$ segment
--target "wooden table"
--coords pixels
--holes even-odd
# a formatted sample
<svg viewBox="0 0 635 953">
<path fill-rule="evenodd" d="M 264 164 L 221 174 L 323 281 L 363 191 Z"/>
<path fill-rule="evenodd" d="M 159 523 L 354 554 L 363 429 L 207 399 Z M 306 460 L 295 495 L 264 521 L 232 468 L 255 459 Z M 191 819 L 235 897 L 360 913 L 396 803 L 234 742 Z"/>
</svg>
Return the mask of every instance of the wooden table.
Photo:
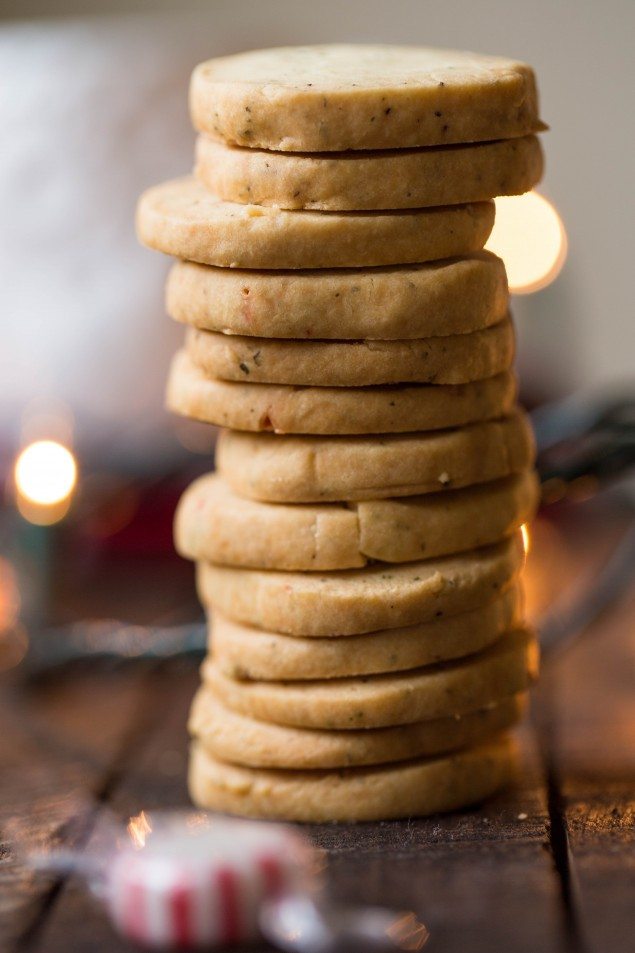
<svg viewBox="0 0 635 953">
<path fill-rule="evenodd" d="M 475 810 L 425 820 L 308 828 L 313 839 L 328 855 L 331 886 L 340 898 L 385 904 L 412 911 L 431 933 L 426 950 L 497 953 L 586 951 L 630 953 L 635 947 L 635 857 L 633 830 L 635 775 L 635 583 L 610 613 L 565 655 L 548 663 L 534 699 L 534 718 L 522 731 L 522 770 L 514 787 Z M 161 663 L 131 662 L 115 668 L 77 662 L 54 678 L 25 685 L 16 674 L 0 690 L 0 950 L 40 953 L 112 953 L 127 949 L 75 876 L 36 877 L 24 863 L 23 853 L 32 848 L 83 847 L 104 836 L 110 818 L 125 819 L 145 808 L 185 805 L 186 712 L 198 678 L 194 663 L 174 660 Z M 538 531 L 530 565 L 543 567 L 531 599 L 543 601 L 572 580 L 584 586 L 624 525 L 623 513 L 587 503 L 581 517 L 562 523 L 560 544 L 543 555 L 541 537 L 553 532 L 546 524 Z M 147 592 L 160 593 L 163 607 L 186 596 L 187 613 L 194 611 L 189 571 L 178 572 L 173 586 L 155 565 L 140 570 L 137 562 L 133 575 L 119 564 L 116 588 L 98 590 L 103 604 L 119 602 L 127 579 L 130 615 L 143 622 L 157 606 Z"/>
</svg>

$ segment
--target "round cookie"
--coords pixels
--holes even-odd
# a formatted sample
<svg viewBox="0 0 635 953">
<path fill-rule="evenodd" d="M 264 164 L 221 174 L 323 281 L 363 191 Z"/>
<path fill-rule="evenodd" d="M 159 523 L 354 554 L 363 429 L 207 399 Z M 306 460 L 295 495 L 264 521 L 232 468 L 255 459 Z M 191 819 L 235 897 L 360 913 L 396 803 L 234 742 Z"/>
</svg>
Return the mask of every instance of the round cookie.
<svg viewBox="0 0 635 953">
<path fill-rule="evenodd" d="M 362 388 L 305 387 L 220 380 L 210 376 L 194 363 L 187 352 L 181 350 L 173 360 L 168 378 L 167 406 L 172 411 L 201 421 L 244 431 L 326 435 L 367 434 L 435 430 L 501 417 L 512 410 L 517 390 L 514 375 L 508 371 L 487 379 L 456 385 L 404 385 Z"/>
<path fill-rule="evenodd" d="M 194 481 L 185 491 L 178 504 L 174 524 L 174 539 L 177 550 L 184 558 L 250 568 L 292 570 L 350 568 L 363 567 L 367 561 L 359 549 L 358 519 L 355 510 L 342 505 L 266 504 L 236 496 L 225 481 L 216 474 L 208 474 Z"/>
<path fill-rule="evenodd" d="M 303 822 L 354 822 L 427 815 L 465 807 L 488 797 L 512 779 L 515 765 L 515 747 L 510 737 L 502 736 L 488 742 L 435 758 L 413 760 L 386 766 L 353 768 L 334 771 L 302 771 L 254 769 L 236 766 L 216 759 L 199 743 L 193 743 L 191 750 L 188 783 L 193 802 L 201 808 L 256 818 Z"/>
<path fill-rule="evenodd" d="M 424 433 L 375 436 L 288 436 L 263 433 L 255 434 L 226 430 L 220 433 L 216 451 L 217 469 L 236 493 L 244 497 L 274 502 L 309 502 L 370 500 L 415 495 L 487 482 L 521 472 L 531 466 L 534 456 L 533 438 L 527 416 L 518 410 L 501 420 L 477 423 L 451 430 Z"/>
<path fill-rule="evenodd" d="M 256 148 L 295 152 L 313 152 L 401 148 L 513 138 L 543 129 L 538 117 L 538 102 L 534 72 L 528 65 L 510 59 L 460 51 L 411 46 L 334 44 L 266 49 L 213 59 L 196 66 L 190 85 L 190 109 L 194 127 L 226 142 Z"/>
<path fill-rule="evenodd" d="M 462 384 L 492 377 L 509 369 L 513 363 L 515 341 L 512 321 L 508 317 L 496 325 L 470 333 L 400 341 L 380 341 L 368 340 L 353 342 L 285 340 L 229 335 L 190 328 L 186 338 L 187 351 L 193 362 L 215 379 L 323 387 L 355 387 L 407 383 Z"/>
<path fill-rule="evenodd" d="M 413 625 L 476 608 L 504 590 L 518 574 L 524 562 L 524 552 L 520 533 L 492 546 L 461 555 L 391 566 L 380 565 L 325 574 L 318 573 L 286 572 L 228 568 L 202 562 L 197 564 L 197 582 L 200 599 L 204 606 L 215 608 L 229 618 L 263 629 L 292 635 L 329 637 L 358 634 Z"/>
<path fill-rule="evenodd" d="M 407 670 L 467 656 L 483 650 L 520 622 L 522 615 L 522 591 L 520 585 L 512 584 L 500 595 L 475 609 L 412 626 L 338 638 L 304 638 L 260 630 L 231 621 L 215 610 L 210 620 L 209 647 L 217 666 L 224 675 L 238 680 L 292 681 L 361 676 Z"/>
<path fill-rule="evenodd" d="M 140 241 L 149 247 L 180 258 L 221 267 L 259 269 L 298 269 L 356 267 L 424 262 L 483 249 L 494 223 L 494 202 L 484 202 L 427 209 L 369 212 L 324 213 L 309 211 L 290 211 L 270 207 L 223 202 L 191 177 L 167 182 L 147 190 L 138 201 L 137 230 Z"/>
<path fill-rule="evenodd" d="M 201 135 L 196 144 L 196 176 L 207 188 L 225 200 L 241 203 L 278 206 L 287 209 L 310 209 L 327 211 L 417 208 L 488 200 L 497 196 L 521 194 L 531 189 L 543 176 L 543 154 L 538 138 L 531 136 L 474 144 L 409 150 L 324 154 L 296 154 L 234 147 Z"/>
<path fill-rule="evenodd" d="M 325 729 L 377 728 L 463 714 L 498 703 L 502 699 L 527 689 L 537 674 L 538 660 L 537 640 L 525 630 L 515 630 L 505 635 L 489 648 L 476 655 L 437 665 L 401 672 L 362 677 L 293 682 L 240 681 L 224 675 L 211 657 L 202 664 L 203 683 L 228 707 L 252 718 L 289 726 Z"/>
<path fill-rule="evenodd" d="M 250 767 L 313 770 L 380 764 L 436 755 L 479 743 L 518 722 L 526 706 L 526 697 L 521 695 L 511 696 L 497 705 L 456 717 L 435 719 L 407 725 L 384 728 L 340 731 L 297 728 L 259 721 L 226 708 L 210 691 L 202 687 L 195 696 L 189 720 L 189 730 L 207 752 L 220 760 Z"/>
<path fill-rule="evenodd" d="M 272 338 L 317 339 L 409 339 L 471 332 L 499 322 L 507 312 L 509 295 L 503 261 L 487 251 L 460 258 L 431 264 L 360 270 L 335 270 L 283 272 L 242 271 L 211 267 L 190 262 L 177 262 L 171 269 L 167 284 L 167 310 L 175 320 L 211 331 Z"/>
<path fill-rule="evenodd" d="M 487 545 L 510 535 L 534 515 L 539 495 L 538 479 L 532 470 L 503 479 L 459 490 L 391 500 L 377 500 L 347 504 L 280 504 L 264 503 L 236 496 L 223 479 L 214 474 L 205 475 L 192 483 L 181 497 L 175 517 L 175 542 L 178 552 L 186 558 L 239 567 L 291 571 L 319 571 L 362 567 L 370 559 L 391 563 L 443 556 Z"/>
</svg>

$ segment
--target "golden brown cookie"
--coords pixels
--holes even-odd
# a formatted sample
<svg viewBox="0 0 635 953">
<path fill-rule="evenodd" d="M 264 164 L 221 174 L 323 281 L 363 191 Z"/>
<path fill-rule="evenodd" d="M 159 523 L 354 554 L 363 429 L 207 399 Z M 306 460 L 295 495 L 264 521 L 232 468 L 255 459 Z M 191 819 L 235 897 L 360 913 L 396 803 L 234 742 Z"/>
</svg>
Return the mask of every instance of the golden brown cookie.
<svg viewBox="0 0 635 953">
<path fill-rule="evenodd" d="M 294 152 L 312 152 L 400 148 L 503 139 L 521 136 L 544 128 L 539 120 L 535 76 L 530 66 L 513 60 L 469 52 L 410 46 L 332 44 L 257 50 L 202 62 L 193 72 L 190 90 L 190 107 L 194 127 L 222 140 L 244 146 Z"/>
<path fill-rule="evenodd" d="M 190 328 L 186 338 L 187 351 L 192 361 L 213 378 L 237 381 L 324 387 L 362 387 L 374 385 L 409 383 L 462 384 L 492 377 L 510 369 L 513 361 L 515 344 L 513 324 L 508 317 L 496 325 L 470 333 L 400 341 L 383 341 L 367 340 L 355 342 L 284 340 L 231 335 Z"/>
<path fill-rule="evenodd" d="M 417 625 L 337 638 L 317 637 L 305 638 L 261 630 L 230 620 L 217 611 L 211 612 L 209 645 L 216 664 L 223 673 L 234 679 L 293 681 L 359 676 L 407 670 L 463 657 L 481 651 L 494 643 L 507 631 L 521 623 L 523 602 L 521 586 L 513 583 L 501 594 L 474 609 L 451 616 L 445 616 Z"/>
<path fill-rule="evenodd" d="M 177 261 L 170 273 L 167 286 L 167 310 L 178 321 L 205 329 L 233 334 L 274 338 L 317 339 L 410 339 L 471 332 L 497 323 L 506 315 L 508 304 L 507 282 L 503 261 L 488 252 L 480 252 L 466 257 L 428 264 L 358 270 L 279 271 L 273 272 L 233 270 Z"/>
<path fill-rule="evenodd" d="M 216 454 L 217 469 L 237 495 L 272 502 L 313 502 L 366 500 L 415 495 L 487 482 L 521 472 L 531 466 L 534 456 L 533 438 L 527 417 L 519 410 L 500 420 L 477 423 L 454 429 L 435 432 L 373 436 L 283 436 L 264 433 L 254 434 L 224 430 L 219 437 Z"/>
<path fill-rule="evenodd" d="M 526 704 L 524 695 L 511 696 L 496 705 L 463 715 L 377 729 L 328 730 L 297 728 L 259 721 L 227 708 L 204 686 L 195 697 L 189 721 L 189 730 L 205 750 L 220 760 L 250 767 L 313 770 L 380 764 L 436 755 L 479 743 L 512 726 L 521 718 Z"/>
<path fill-rule="evenodd" d="M 360 569 L 322 573 L 282 572 L 228 568 L 202 562 L 197 565 L 197 580 L 200 599 L 205 606 L 218 609 L 229 618 L 264 629 L 293 635 L 335 637 L 413 625 L 476 608 L 506 588 L 518 574 L 524 562 L 524 552 L 520 533 L 497 544 L 460 555 L 396 565 L 380 564 Z"/>
<path fill-rule="evenodd" d="M 313 571 L 362 567 L 369 559 L 387 562 L 404 562 L 456 553 L 492 543 L 510 535 L 533 516 L 538 500 L 539 491 L 537 478 L 532 470 L 505 479 L 459 490 L 413 497 L 346 504 L 274 504 L 245 499 L 234 494 L 222 478 L 214 474 L 200 477 L 185 491 L 177 509 L 175 520 L 175 543 L 180 554 L 186 558 L 248 568 Z"/>
<path fill-rule="evenodd" d="M 531 189 L 543 175 L 543 155 L 539 140 L 534 136 L 464 145 L 390 151 L 307 154 L 276 152 L 231 146 L 204 135 L 198 137 L 196 151 L 196 175 L 205 186 L 225 200 L 241 203 L 278 206 L 285 209 L 344 210 L 373 210 L 426 207 L 486 200 L 499 196 L 521 194 Z"/>
<path fill-rule="evenodd" d="M 360 677 L 290 682 L 242 681 L 226 676 L 211 657 L 204 662 L 202 672 L 204 683 L 227 707 L 258 720 L 299 727 L 325 729 L 377 728 L 463 714 L 497 703 L 511 694 L 526 691 L 537 675 L 538 663 L 537 639 L 527 631 L 517 630 L 506 634 L 490 647 L 475 655 L 436 665 L 401 672 Z"/>
<path fill-rule="evenodd" d="M 193 802 L 201 808 L 257 818 L 305 822 L 364 821 L 426 815 L 462 808 L 488 797 L 512 779 L 515 765 L 515 746 L 509 737 L 503 736 L 452 754 L 376 767 L 364 767 L 333 771 L 303 771 L 252 769 L 233 765 L 216 759 L 199 743 L 192 744 L 189 773 L 189 789 Z"/>
<path fill-rule="evenodd" d="M 210 265 L 232 268 L 268 269 L 296 269 L 358 267 L 424 262 L 477 251 L 483 248 L 494 224 L 494 202 L 488 202 L 401 211 L 324 213 L 309 211 L 289 211 L 271 207 L 222 202 L 193 178 L 181 178 L 148 189 L 138 201 L 137 230 L 140 241 L 149 247 L 176 257 Z"/>
<path fill-rule="evenodd" d="M 512 410 L 516 394 L 516 382 L 513 373 L 503 372 L 495 377 L 457 385 L 404 385 L 365 388 L 305 387 L 220 380 L 211 377 L 192 361 L 186 351 L 179 351 L 172 362 L 167 389 L 167 406 L 172 411 L 204 422 L 246 431 L 303 434 L 362 434 L 436 430 L 504 416 Z"/>
</svg>

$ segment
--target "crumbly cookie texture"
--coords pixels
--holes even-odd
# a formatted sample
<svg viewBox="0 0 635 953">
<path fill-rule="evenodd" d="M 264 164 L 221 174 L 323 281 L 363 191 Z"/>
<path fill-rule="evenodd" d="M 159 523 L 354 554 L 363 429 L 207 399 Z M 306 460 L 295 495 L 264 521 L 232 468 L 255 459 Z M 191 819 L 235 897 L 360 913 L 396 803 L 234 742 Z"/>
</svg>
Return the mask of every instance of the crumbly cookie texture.
<svg viewBox="0 0 635 953">
<path fill-rule="evenodd" d="M 139 240 L 149 247 L 180 258 L 221 267 L 259 269 L 298 269 L 376 266 L 430 261 L 477 251 L 483 248 L 494 224 L 494 202 L 483 202 L 427 209 L 375 212 L 324 213 L 309 211 L 295 212 L 272 207 L 223 202 L 191 177 L 167 182 L 146 191 L 138 202 L 137 229 Z"/>
<path fill-rule="evenodd" d="M 193 71 L 190 89 L 190 109 L 194 127 L 222 140 L 244 146 L 294 152 L 313 152 L 414 147 L 513 138 L 545 128 L 538 118 L 538 101 L 534 73 L 528 65 L 513 60 L 460 51 L 405 46 L 338 44 L 261 50 L 205 61 Z"/>
<path fill-rule="evenodd" d="M 382 764 L 435 755 L 483 742 L 487 738 L 509 728 L 519 720 L 526 706 L 526 696 L 519 694 L 505 699 L 498 704 L 462 715 L 376 729 L 329 730 L 296 728 L 260 721 L 228 708 L 204 686 L 195 697 L 189 721 L 189 730 L 207 752 L 220 760 L 250 767 L 303 770 L 320 770 Z"/>
<path fill-rule="evenodd" d="M 474 609 L 411 626 L 337 638 L 319 637 L 305 638 L 257 629 L 228 619 L 216 610 L 210 613 L 209 648 L 221 672 L 232 678 L 241 680 L 292 681 L 361 676 L 406 670 L 458 658 L 481 651 L 495 642 L 508 630 L 521 624 L 523 602 L 521 586 L 513 583 L 501 593 Z"/>
<path fill-rule="evenodd" d="M 508 316 L 496 325 L 470 333 L 401 341 L 377 341 L 369 340 L 354 342 L 273 340 L 263 337 L 235 336 L 189 328 L 186 343 L 187 351 L 192 360 L 212 377 L 227 380 L 325 387 L 363 387 L 372 385 L 410 383 L 461 384 L 488 378 L 510 369 L 514 357 L 515 339 L 512 321 Z"/>
<path fill-rule="evenodd" d="M 175 356 L 170 369 L 167 392 L 167 405 L 170 410 L 201 421 L 244 431 L 326 435 L 389 433 L 434 430 L 500 417 L 511 411 L 516 394 L 516 380 L 510 371 L 487 379 L 456 385 L 405 385 L 370 388 L 304 387 L 219 380 L 209 376 L 194 363 L 186 352 L 182 351 Z"/>
<path fill-rule="evenodd" d="M 509 296 L 503 261 L 488 252 L 480 252 L 466 257 L 429 264 L 359 270 L 337 270 L 277 272 L 231 270 L 182 261 L 173 266 L 167 282 L 167 310 L 175 320 L 204 329 L 232 334 L 273 338 L 357 340 L 362 339 L 388 340 L 421 338 L 470 332 L 499 323 L 507 312 Z"/>
<path fill-rule="evenodd" d="M 180 554 L 186 558 L 245 568 L 275 569 L 285 571 L 319 571 L 362 567 L 369 560 L 398 563 L 453 554 L 493 543 L 513 533 L 533 516 L 539 499 L 538 479 L 532 470 L 498 480 L 453 491 L 410 497 L 345 504 L 289 504 L 260 502 L 237 496 L 220 476 L 212 474 L 199 478 L 185 492 L 178 505 L 175 520 L 175 544 Z"/>
<path fill-rule="evenodd" d="M 197 582 L 200 599 L 204 606 L 218 609 L 228 618 L 264 629 L 292 635 L 327 637 L 358 634 L 413 625 L 476 608 L 507 588 L 519 573 L 524 561 L 524 551 L 519 533 L 497 544 L 459 555 L 389 566 L 379 564 L 364 568 L 323 573 L 283 572 L 222 567 L 206 562 L 197 563 Z"/>
<path fill-rule="evenodd" d="M 530 468 L 534 457 L 534 442 L 528 418 L 518 409 L 502 420 L 477 423 L 455 429 L 424 433 L 372 436 L 287 436 L 264 433 L 256 434 L 223 430 L 219 438 L 216 454 L 217 469 L 238 495 L 270 502 L 298 502 L 355 501 L 407 496 L 458 488 L 502 478 Z"/>
<path fill-rule="evenodd" d="M 396 151 L 323 154 L 295 154 L 234 147 L 202 135 L 198 138 L 196 150 L 196 175 L 205 186 L 225 200 L 247 204 L 272 205 L 287 209 L 311 209 L 328 211 L 415 208 L 488 200 L 497 196 L 522 194 L 539 182 L 543 172 L 543 153 L 536 136 L 467 145 Z"/>
<path fill-rule="evenodd" d="M 330 771 L 305 771 L 253 769 L 231 765 L 215 758 L 198 742 L 192 745 L 189 773 L 189 789 L 193 802 L 202 808 L 257 818 L 304 822 L 365 821 L 425 815 L 462 808 L 488 797 L 512 779 L 517 752 L 511 738 L 498 736 L 488 742 L 435 758 L 416 759 L 391 765 Z"/>
</svg>

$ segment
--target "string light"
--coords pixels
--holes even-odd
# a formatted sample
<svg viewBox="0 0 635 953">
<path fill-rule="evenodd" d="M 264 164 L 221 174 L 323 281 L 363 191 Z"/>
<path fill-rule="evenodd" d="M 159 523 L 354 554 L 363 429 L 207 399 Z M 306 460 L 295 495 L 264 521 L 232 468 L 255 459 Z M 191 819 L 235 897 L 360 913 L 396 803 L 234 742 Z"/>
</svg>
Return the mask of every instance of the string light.
<svg viewBox="0 0 635 953">
<path fill-rule="evenodd" d="M 22 450 L 15 463 L 14 476 L 18 508 L 24 517 L 34 524 L 47 525 L 56 522 L 66 514 L 77 479 L 77 464 L 71 451 L 60 443 L 53 440 L 37 440 Z"/>
<path fill-rule="evenodd" d="M 494 227 L 485 247 L 501 257 L 506 265 L 510 290 L 517 294 L 527 294 L 543 289 L 553 282 L 560 272 L 567 256 L 567 237 L 561 218 L 553 205 L 542 195 L 533 191 L 520 196 L 502 197 L 496 199 L 496 218 Z"/>
<path fill-rule="evenodd" d="M 531 540 L 528 526 L 526 523 L 521 525 L 521 530 L 522 542 L 524 550 L 525 555 L 529 554 L 531 547 Z"/>
</svg>

